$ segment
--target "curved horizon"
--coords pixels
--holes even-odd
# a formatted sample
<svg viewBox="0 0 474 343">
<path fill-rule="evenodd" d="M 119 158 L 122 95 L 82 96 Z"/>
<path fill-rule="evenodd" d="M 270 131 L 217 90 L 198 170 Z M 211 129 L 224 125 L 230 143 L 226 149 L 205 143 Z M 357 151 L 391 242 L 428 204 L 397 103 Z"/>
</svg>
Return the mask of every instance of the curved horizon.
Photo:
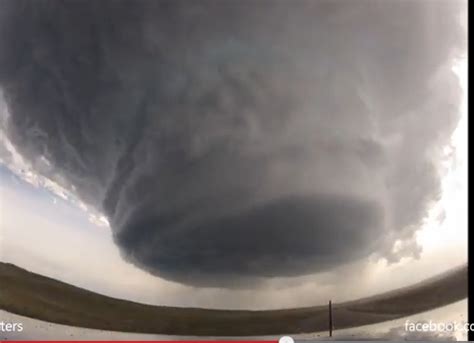
<svg viewBox="0 0 474 343">
<path fill-rule="evenodd" d="M 125 332 L 183 335 L 245 336 L 317 332 L 327 329 L 327 305 L 318 305 L 306 307 L 271 310 L 234 310 L 157 306 L 109 297 L 59 281 L 33 273 L 9 263 L 0 263 L 0 279 L 3 285 L 0 297 L 0 308 L 9 312 L 45 321 L 79 327 Z M 446 272 L 411 285 L 364 298 L 333 304 L 333 312 L 335 328 L 342 329 L 383 322 L 430 310 L 467 298 L 467 265 L 461 265 Z"/>
</svg>

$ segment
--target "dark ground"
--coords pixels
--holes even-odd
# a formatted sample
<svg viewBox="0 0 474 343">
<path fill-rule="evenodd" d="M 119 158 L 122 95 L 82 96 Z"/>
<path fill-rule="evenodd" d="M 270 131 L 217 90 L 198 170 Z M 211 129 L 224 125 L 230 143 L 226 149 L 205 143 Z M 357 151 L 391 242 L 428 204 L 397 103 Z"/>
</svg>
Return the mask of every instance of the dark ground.
<svg viewBox="0 0 474 343">
<path fill-rule="evenodd" d="M 218 310 L 156 306 L 137 303 L 108 297 L 24 270 L 14 265 L 0 262 L 0 309 L 21 315 L 46 321 L 80 327 L 127 332 L 179 335 L 214 336 L 249 336 L 303 333 L 328 330 L 328 305 L 291 309 L 254 311 L 232 310 Z M 332 305 L 335 328 L 340 329 L 387 321 L 436 308 L 467 298 L 467 266 L 462 266 L 451 271 L 412 286 L 381 294 L 376 296 Z"/>
</svg>

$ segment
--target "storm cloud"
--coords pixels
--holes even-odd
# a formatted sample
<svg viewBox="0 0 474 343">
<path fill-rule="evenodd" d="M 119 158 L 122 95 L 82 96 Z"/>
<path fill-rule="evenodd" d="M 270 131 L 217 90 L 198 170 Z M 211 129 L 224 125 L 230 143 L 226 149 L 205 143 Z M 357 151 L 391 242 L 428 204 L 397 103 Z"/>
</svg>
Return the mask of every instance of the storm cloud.
<svg viewBox="0 0 474 343">
<path fill-rule="evenodd" d="M 91 1 L 1 0 L 0 5 L 0 83 L 8 112 L 5 134 L 12 144 L 39 172 L 74 192 L 85 202 L 106 215 L 123 258 L 160 277 L 192 285 L 229 287 L 254 278 L 311 274 L 376 254 L 391 260 L 419 253 L 413 237 L 431 204 L 440 197 L 440 166 L 443 151 L 459 119 L 460 86 L 451 65 L 463 52 L 467 42 L 458 18 L 465 3 L 453 1 L 257 1 Z"/>
</svg>

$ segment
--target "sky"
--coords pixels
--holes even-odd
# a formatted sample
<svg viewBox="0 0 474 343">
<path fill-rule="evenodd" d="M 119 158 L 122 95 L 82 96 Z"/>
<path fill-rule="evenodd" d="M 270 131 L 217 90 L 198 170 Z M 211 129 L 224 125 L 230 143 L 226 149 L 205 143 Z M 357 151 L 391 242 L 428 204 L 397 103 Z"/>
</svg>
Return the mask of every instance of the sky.
<svg viewBox="0 0 474 343">
<path fill-rule="evenodd" d="M 100 6 L 86 1 L 73 8 L 53 2 L 2 2 L 0 21 L 0 195 L 0 259 L 42 274 L 109 295 L 155 304 L 225 308 L 279 308 L 353 299 L 410 284 L 467 262 L 467 74 L 464 2 L 422 0 L 409 2 L 299 2 L 290 8 L 286 2 L 254 5 L 200 1 L 184 7 L 181 2 L 101 2 Z"/>
</svg>

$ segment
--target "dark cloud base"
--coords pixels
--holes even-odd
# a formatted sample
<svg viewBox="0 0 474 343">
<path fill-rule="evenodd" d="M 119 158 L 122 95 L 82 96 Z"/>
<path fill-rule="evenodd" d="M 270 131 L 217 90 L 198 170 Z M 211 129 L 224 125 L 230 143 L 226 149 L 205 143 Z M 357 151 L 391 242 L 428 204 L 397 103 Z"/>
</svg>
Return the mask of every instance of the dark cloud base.
<svg viewBox="0 0 474 343">
<path fill-rule="evenodd" d="M 214 275 L 212 285 L 220 284 L 230 288 L 235 280 L 228 276 L 229 272 L 244 275 L 258 277 L 291 276 L 313 273 L 367 254 L 381 238 L 382 213 L 376 205 L 356 199 L 324 195 L 315 195 L 311 197 L 295 197 L 282 199 L 211 221 L 182 226 L 178 229 L 170 229 L 176 220 L 186 215 L 162 216 L 151 219 L 141 214 L 137 218 L 147 218 L 147 221 L 139 221 L 129 225 L 115 237 L 117 243 L 126 254 L 126 258 L 155 274 L 180 281 L 203 285 L 209 285 L 206 275 Z M 220 274 L 228 277 L 220 278 Z"/>
<path fill-rule="evenodd" d="M 391 249 L 395 242 L 406 244 L 403 254 L 415 254 L 420 250 L 412 240 L 428 208 L 440 195 L 439 169 L 442 152 L 458 122 L 459 85 L 449 65 L 465 48 L 465 34 L 457 21 L 463 2 L 449 1 L 291 1 L 228 2 L 214 1 L 97 1 L 1 0 L 0 5 L 0 83 L 9 114 L 5 135 L 38 172 L 65 186 L 109 218 L 114 238 L 124 258 L 153 274 L 192 285 L 220 286 L 263 277 L 294 276 L 328 270 L 376 253 L 394 261 L 402 256 Z"/>
</svg>

